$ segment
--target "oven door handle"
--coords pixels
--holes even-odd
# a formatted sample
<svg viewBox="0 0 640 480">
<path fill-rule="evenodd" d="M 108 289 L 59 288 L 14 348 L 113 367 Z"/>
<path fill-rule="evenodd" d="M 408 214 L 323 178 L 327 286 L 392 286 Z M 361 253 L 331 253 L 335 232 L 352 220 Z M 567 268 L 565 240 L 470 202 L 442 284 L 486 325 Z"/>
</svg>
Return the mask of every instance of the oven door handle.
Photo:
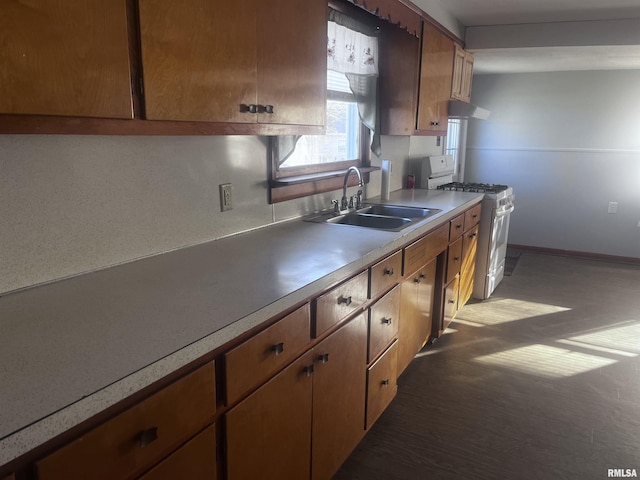
<svg viewBox="0 0 640 480">
<path fill-rule="evenodd" d="M 514 205 L 509 205 L 508 207 L 504 207 L 497 210 L 495 216 L 497 217 L 501 217 L 509 214 L 514 211 Z"/>
</svg>

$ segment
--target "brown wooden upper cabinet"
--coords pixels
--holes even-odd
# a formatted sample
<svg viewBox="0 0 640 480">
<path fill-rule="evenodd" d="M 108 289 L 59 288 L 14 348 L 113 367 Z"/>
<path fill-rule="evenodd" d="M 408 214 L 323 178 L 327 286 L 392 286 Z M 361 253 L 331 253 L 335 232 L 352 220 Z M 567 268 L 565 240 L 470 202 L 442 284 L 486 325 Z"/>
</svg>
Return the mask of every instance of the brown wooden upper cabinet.
<svg viewBox="0 0 640 480">
<path fill-rule="evenodd" d="M 418 133 L 437 135 L 446 135 L 448 119 L 448 103 L 451 93 L 454 51 L 454 42 L 430 23 L 424 21 L 423 26 L 419 97 L 418 104 L 417 127 Z"/>
<path fill-rule="evenodd" d="M 2 3 L 0 23 L 0 113 L 15 114 L 77 116 L 91 117 L 133 118 L 126 10 L 126 3 L 98 0 L 40 0 L 36 2 L 10 1 Z"/>
<path fill-rule="evenodd" d="M 470 102 L 474 58 L 472 54 L 464 50 L 463 48 L 456 44 L 455 47 L 451 93 L 451 98 L 466 102 Z"/>
<path fill-rule="evenodd" d="M 274 0 L 267 2 L 256 0 L 238 0 L 233 2 L 216 0 L 139 0 L 141 44 L 146 118 L 153 120 L 174 120 L 243 123 L 263 123 L 309 125 L 324 125 L 326 90 L 326 47 L 327 9 L 325 0 L 306 0 L 303 7 L 298 0 Z"/>
</svg>

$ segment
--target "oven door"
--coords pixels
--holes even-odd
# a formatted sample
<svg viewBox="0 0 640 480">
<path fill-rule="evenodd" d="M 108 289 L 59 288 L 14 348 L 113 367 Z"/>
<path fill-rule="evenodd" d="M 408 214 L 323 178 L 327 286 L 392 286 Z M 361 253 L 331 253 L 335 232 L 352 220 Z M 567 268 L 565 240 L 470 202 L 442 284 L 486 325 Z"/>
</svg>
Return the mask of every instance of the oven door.
<svg viewBox="0 0 640 480">
<path fill-rule="evenodd" d="M 488 298 L 493 292 L 504 276 L 504 271 L 510 218 L 510 214 L 514 209 L 513 203 L 493 210 L 492 215 L 491 235 L 489 249 L 488 253 L 489 259 L 484 290 L 484 298 Z"/>
</svg>

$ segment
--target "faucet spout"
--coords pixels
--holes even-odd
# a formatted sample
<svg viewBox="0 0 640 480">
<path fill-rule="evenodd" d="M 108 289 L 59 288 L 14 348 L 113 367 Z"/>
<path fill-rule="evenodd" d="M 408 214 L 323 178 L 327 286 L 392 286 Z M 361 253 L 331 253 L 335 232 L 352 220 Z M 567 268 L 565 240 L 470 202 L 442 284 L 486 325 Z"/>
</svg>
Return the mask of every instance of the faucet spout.
<svg viewBox="0 0 640 480">
<path fill-rule="evenodd" d="M 341 210 L 347 210 L 349 207 L 349 203 L 346 192 L 347 188 L 348 180 L 351 173 L 354 172 L 357 174 L 359 182 L 358 184 L 361 188 L 364 185 L 361 172 L 357 167 L 351 165 L 345 174 L 343 185 L 343 195 L 341 201 Z"/>
</svg>

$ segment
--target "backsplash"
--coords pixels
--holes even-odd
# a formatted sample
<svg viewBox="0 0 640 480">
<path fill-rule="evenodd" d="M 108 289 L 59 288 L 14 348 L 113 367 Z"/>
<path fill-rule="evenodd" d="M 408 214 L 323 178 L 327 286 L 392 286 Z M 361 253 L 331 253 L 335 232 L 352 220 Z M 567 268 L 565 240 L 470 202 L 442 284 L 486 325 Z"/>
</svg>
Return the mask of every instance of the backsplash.
<svg viewBox="0 0 640 480">
<path fill-rule="evenodd" d="M 268 204 L 266 146 L 266 137 L 236 136 L 187 136 L 181 137 L 107 136 L 5 135 L 0 137 L 0 289 L 0 294 L 212 240 L 326 208 L 339 194 L 335 192 L 272 205 Z M 393 159 L 392 190 L 402 188 L 408 156 L 441 152 L 433 137 L 383 137 L 383 158 Z M 233 184 L 233 211 L 220 212 L 218 184 Z M 380 173 L 373 173 L 366 194 L 369 198 L 380 194 Z"/>
</svg>

